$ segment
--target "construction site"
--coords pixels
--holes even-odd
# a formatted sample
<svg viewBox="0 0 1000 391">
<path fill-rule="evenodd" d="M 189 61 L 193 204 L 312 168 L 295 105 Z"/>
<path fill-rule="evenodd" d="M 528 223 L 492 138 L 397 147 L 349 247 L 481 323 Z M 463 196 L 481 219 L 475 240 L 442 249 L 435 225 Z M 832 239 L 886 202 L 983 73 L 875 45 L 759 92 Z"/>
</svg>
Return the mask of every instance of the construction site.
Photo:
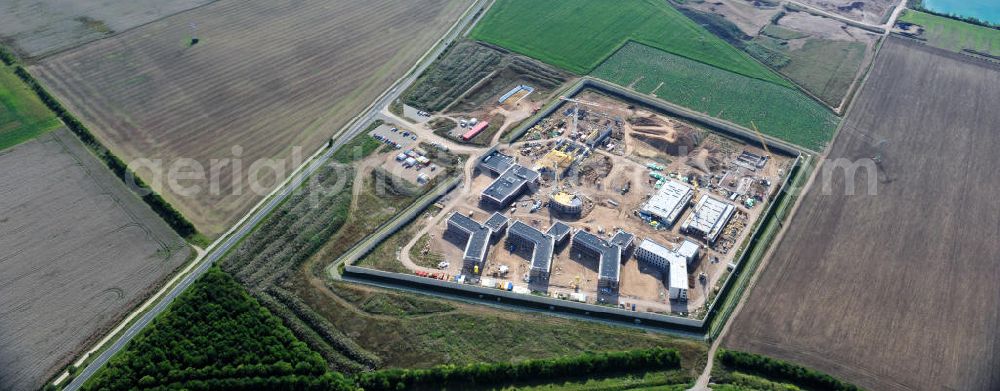
<svg viewBox="0 0 1000 391">
<path fill-rule="evenodd" d="M 492 148 L 479 159 L 468 183 L 441 202 L 449 206 L 418 241 L 423 245 L 414 252 L 440 260 L 435 270 L 413 270 L 419 275 L 468 284 L 630 310 L 702 319 L 710 302 L 738 261 L 739 251 L 794 164 L 794 157 L 768 150 L 766 143 L 739 140 L 652 110 L 648 110 L 590 89 L 570 97 L 561 97 L 557 107 L 530 127 L 519 140 Z"/>
</svg>

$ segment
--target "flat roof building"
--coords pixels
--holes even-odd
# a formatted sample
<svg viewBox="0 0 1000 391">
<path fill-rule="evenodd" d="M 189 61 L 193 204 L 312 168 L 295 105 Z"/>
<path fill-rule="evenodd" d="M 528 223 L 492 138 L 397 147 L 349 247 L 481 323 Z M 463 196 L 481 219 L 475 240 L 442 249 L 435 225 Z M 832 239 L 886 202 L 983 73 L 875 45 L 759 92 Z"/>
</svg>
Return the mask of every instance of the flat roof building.
<svg viewBox="0 0 1000 391">
<path fill-rule="evenodd" d="M 496 176 L 500 175 L 516 163 L 516 159 L 512 156 L 504 154 L 498 151 L 494 151 L 481 159 L 479 165 L 482 170 L 490 172 L 492 175 Z"/>
<path fill-rule="evenodd" d="M 471 270 L 477 266 L 481 267 L 484 263 L 491 240 L 506 227 L 508 218 L 496 212 L 487 220 L 486 224 L 480 224 L 468 216 L 454 211 L 448 218 L 447 223 L 446 235 L 452 235 L 460 241 L 464 241 L 463 267 Z"/>
<path fill-rule="evenodd" d="M 513 164 L 489 185 L 482 193 L 480 198 L 483 203 L 499 208 L 504 208 L 514 201 L 524 191 L 537 185 L 539 178 L 539 173 L 518 164 Z"/>
<path fill-rule="evenodd" d="M 556 221 L 547 231 L 546 233 L 554 238 L 556 244 L 558 245 L 563 242 L 568 238 L 572 228 L 568 225 L 560 221 Z"/>
<path fill-rule="evenodd" d="M 555 239 L 550 235 L 546 234 L 531 226 L 520 221 L 514 221 L 508 230 L 507 242 L 515 247 L 515 251 L 525 251 L 530 249 L 530 258 L 531 264 L 529 276 L 533 279 L 548 279 L 551 269 L 551 265 L 555 244 Z"/>
<path fill-rule="evenodd" d="M 686 264 L 691 265 L 697 258 L 698 254 L 700 250 L 700 245 L 692 241 L 685 239 L 677 248 L 675 251 L 680 255 L 686 259 Z"/>
<path fill-rule="evenodd" d="M 668 227 L 673 225 L 683 212 L 693 196 L 693 191 L 690 187 L 675 181 L 667 180 L 661 188 L 645 203 L 640 211 L 659 221 Z"/>
<path fill-rule="evenodd" d="M 714 243 L 723 230 L 735 211 L 735 207 L 731 204 L 716 199 L 705 194 L 700 199 L 696 206 L 694 211 L 688 218 L 681 227 L 681 231 L 702 237 L 708 243 Z"/>
<path fill-rule="evenodd" d="M 621 247 L 621 244 L 626 243 L 631 244 L 631 239 L 627 239 L 625 235 L 632 236 L 631 234 L 620 232 L 614 236 L 620 240 L 615 245 L 597 236 L 585 231 L 581 230 L 576 232 L 573 237 L 573 247 L 575 250 L 597 258 L 598 260 L 598 271 L 599 279 L 598 284 L 600 287 L 617 288 L 619 283 L 621 265 L 622 259 L 626 252 L 626 248 Z"/>
<path fill-rule="evenodd" d="M 665 273 L 670 298 L 676 300 L 687 300 L 688 279 L 687 270 L 687 258 L 663 245 L 648 238 L 647 238 L 636 248 L 635 257 L 640 261 L 645 262 Z"/>
<path fill-rule="evenodd" d="M 688 299 L 688 281 L 687 264 L 683 259 L 677 262 L 670 262 L 669 279 L 668 289 L 670 299 L 684 301 Z"/>
</svg>

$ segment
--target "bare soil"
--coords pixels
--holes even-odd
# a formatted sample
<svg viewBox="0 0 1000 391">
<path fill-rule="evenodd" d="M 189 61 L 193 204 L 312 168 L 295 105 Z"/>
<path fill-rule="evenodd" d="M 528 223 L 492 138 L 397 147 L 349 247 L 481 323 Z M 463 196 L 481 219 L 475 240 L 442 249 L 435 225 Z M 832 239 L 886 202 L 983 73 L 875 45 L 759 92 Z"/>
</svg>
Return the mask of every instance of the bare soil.
<svg viewBox="0 0 1000 391">
<path fill-rule="evenodd" d="M 998 241 L 1000 206 L 995 192 L 1000 181 L 1000 165 L 995 157 L 1000 145 L 1000 114 L 994 102 L 1000 102 L 1000 69 L 994 65 L 890 37 L 881 49 L 874 68 L 833 147 L 829 158 L 855 161 L 880 157 L 882 165 L 875 173 L 862 168 L 850 179 L 840 171 L 830 176 L 820 172 L 734 323 L 723 345 L 800 363 L 869 389 L 888 390 L 1000 390 L 1000 311 L 1000 245 Z M 871 176 L 876 176 L 874 196 L 869 193 Z M 855 184 L 853 196 L 846 185 Z"/>
<path fill-rule="evenodd" d="M 156 181 L 152 169 L 142 168 L 137 172 L 210 238 L 224 231 L 264 195 L 251 191 L 247 170 L 259 159 L 283 159 L 284 173 L 263 170 L 259 187 L 269 189 L 293 169 L 292 149 L 299 146 L 307 157 L 402 74 L 430 47 L 468 6 L 469 0 L 369 1 L 249 1 L 221 0 L 46 59 L 31 69 L 57 97 L 71 109 L 110 149 L 127 162 L 140 158 L 162 159 L 164 171 L 180 158 L 192 158 L 208 170 L 212 159 L 242 159 L 242 181 L 235 181 L 231 164 L 221 167 L 218 192 L 211 192 L 208 181 L 181 181 L 185 185 L 200 185 L 202 191 L 187 197 Z M 199 44 L 189 45 L 191 24 L 198 25 Z"/>
<path fill-rule="evenodd" d="M 0 40 L 12 42 L 16 50 L 30 57 L 37 57 L 48 53 L 71 48 L 166 17 L 173 14 L 209 3 L 213 0 L 78 0 L 70 1 L 48 0 L 36 0 L 34 1 L 6 1 L 0 4 Z M 197 32 L 197 25 L 193 31 Z"/>
<path fill-rule="evenodd" d="M 819 9 L 846 17 L 850 19 L 874 25 L 878 25 L 883 23 L 883 19 L 887 18 L 889 13 L 898 2 L 893 0 L 865 0 L 861 1 L 855 0 L 797 0 L 801 3 L 806 4 Z"/>
<path fill-rule="evenodd" d="M 0 316 L 0 389 L 38 389 L 137 305 L 188 259 L 191 250 L 162 220 L 115 177 L 69 132 L 61 129 L 0 153 L 0 225 Z"/>
</svg>

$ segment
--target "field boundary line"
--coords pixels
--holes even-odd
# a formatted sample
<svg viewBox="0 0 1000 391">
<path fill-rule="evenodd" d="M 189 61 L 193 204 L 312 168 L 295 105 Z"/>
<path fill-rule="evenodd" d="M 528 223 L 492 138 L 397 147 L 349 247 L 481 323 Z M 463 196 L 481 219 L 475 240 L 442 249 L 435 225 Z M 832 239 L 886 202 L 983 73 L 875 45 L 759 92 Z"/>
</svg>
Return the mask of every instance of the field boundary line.
<svg viewBox="0 0 1000 391">
<path fill-rule="evenodd" d="M 29 61 L 29 65 L 33 65 L 49 57 L 52 57 L 91 45 L 106 39 L 115 37 L 129 32 L 136 29 L 141 28 L 184 13 L 197 10 L 215 4 L 221 0 L 211 0 L 209 2 L 190 8 L 163 15 L 156 19 L 129 28 L 114 32 L 105 36 L 64 48 L 56 49 L 41 53 L 35 56 L 25 56 Z"/>
<path fill-rule="evenodd" d="M 184 269 L 189 271 L 188 275 L 178 274 L 172 280 L 174 286 L 166 286 L 154 297 L 143 304 L 147 310 L 152 306 L 158 306 L 164 297 L 160 297 L 165 293 L 169 296 L 178 286 L 196 273 L 207 271 L 204 261 L 213 257 L 217 247 L 222 243 L 230 242 L 233 236 L 241 232 L 243 236 L 253 231 L 271 212 L 262 216 L 251 226 L 246 226 L 247 220 L 255 217 L 277 197 L 289 194 L 295 189 L 288 189 L 288 185 L 302 176 L 301 184 L 318 168 L 322 160 L 329 159 L 333 152 L 349 140 L 340 140 L 358 125 L 359 121 L 372 116 L 374 108 L 382 104 L 388 95 L 396 94 L 401 84 L 412 82 L 413 72 L 422 67 L 426 68 L 430 63 L 424 64 L 430 54 L 439 50 L 447 38 L 454 34 L 456 28 L 464 22 L 468 23 L 469 12 L 479 6 L 483 0 L 475 0 L 456 20 L 450 28 L 411 66 L 410 70 L 384 91 L 374 101 L 342 127 L 322 146 L 298 167 L 283 181 L 258 203 L 224 234 L 217 239 Z M 146 312 L 134 311 L 129 317 L 133 324 L 137 317 L 146 315 Z M 127 322 L 123 322 L 115 329 L 127 332 L 132 326 Z M 115 338 L 116 334 L 109 334 L 103 340 L 102 345 Z M 229 247 L 226 252 L 217 256 L 219 260 L 233 248 Z M 102 347 L 97 347 L 90 352 L 97 352 Z M 88 357 L 84 357 L 77 362 L 84 362 Z M 238 244 L 242 237 L 232 244 Z M 87 381 L 93 373 L 87 374 Z M 273 207 L 282 204 L 278 202 Z M 92 371 L 97 371 L 99 367 Z"/>
</svg>

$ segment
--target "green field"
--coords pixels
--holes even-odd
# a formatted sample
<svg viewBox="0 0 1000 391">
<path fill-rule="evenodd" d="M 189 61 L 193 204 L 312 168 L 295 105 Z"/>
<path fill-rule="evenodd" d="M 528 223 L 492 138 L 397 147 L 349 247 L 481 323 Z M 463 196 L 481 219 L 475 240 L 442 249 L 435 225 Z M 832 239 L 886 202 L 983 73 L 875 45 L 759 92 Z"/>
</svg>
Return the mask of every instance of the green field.
<svg viewBox="0 0 1000 391">
<path fill-rule="evenodd" d="M 45 107 L 37 97 L 13 72 L 13 68 L 0 64 L 0 150 L 19 144 L 58 127 L 60 123 L 53 113 Z"/>
<path fill-rule="evenodd" d="M 926 39 L 929 44 L 937 47 L 958 52 L 967 49 L 988 53 L 994 56 L 1000 56 L 1000 30 L 982 26 L 975 25 L 957 20 L 907 9 L 897 21 L 921 25 L 925 30 L 919 37 Z"/>
<path fill-rule="evenodd" d="M 629 43 L 593 71 L 592 75 L 633 89 L 643 93 L 651 93 L 660 98 L 691 109 L 750 128 L 752 122 L 756 124 L 763 133 L 815 150 L 821 150 L 831 138 L 839 120 L 829 109 L 797 90 L 761 80 L 750 78 L 665 52 L 645 45 Z"/>
<path fill-rule="evenodd" d="M 541 2 L 530 0 L 506 0 L 495 3 L 488 13 L 470 33 L 473 38 L 495 44 L 579 74 L 589 73 L 630 39 L 675 54 L 747 76 L 785 85 L 789 83 L 741 51 L 723 41 L 689 19 L 664 1 L 648 0 L 622 2 L 599 0 L 551 1 Z"/>
</svg>

